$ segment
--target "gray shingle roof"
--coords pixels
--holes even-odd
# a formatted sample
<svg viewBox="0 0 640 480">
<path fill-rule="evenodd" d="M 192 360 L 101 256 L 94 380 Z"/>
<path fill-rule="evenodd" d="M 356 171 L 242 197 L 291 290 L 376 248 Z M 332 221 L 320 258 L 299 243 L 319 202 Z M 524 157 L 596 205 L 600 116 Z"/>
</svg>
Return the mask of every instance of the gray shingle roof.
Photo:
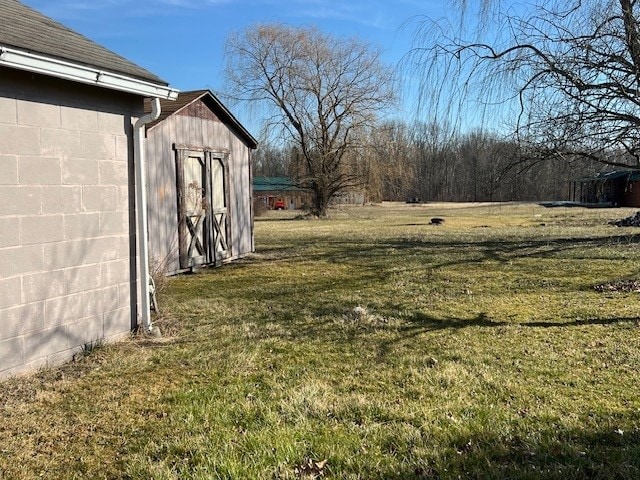
<svg viewBox="0 0 640 480">
<path fill-rule="evenodd" d="M 147 130 L 152 128 L 180 110 L 209 93 L 209 90 L 198 90 L 192 91 L 180 92 L 176 100 L 174 101 L 161 101 L 161 112 L 158 118 L 154 121 L 147 124 L 146 126 Z M 151 113 L 151 104 L 149 100 L 145 100 L 144 105 L 144 113 Z"/>
<path fill-rule="evenodd" d="M 253 190 L 256 192 L 293 192 L 302 191 L 304 190 L 296 186 L 292 179 L 285 177 L 266 177 L 258 176 L 253 178 Z"/>
<path fill-rule="evenodd" d="M 118 55 L 93 41 L 23 4 L 16 0 L 0 0 L 0 46 L 18 49 L 32 53 L 87 66 L 163 85 L 168 84 L 154 74 Z"/>
</svg>

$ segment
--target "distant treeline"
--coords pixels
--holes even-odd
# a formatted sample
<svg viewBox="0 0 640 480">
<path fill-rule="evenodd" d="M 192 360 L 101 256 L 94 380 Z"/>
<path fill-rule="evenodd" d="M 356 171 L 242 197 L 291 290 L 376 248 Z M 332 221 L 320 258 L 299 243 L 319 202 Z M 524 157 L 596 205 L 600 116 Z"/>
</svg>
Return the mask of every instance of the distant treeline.
<svg viewBox="0 0 640 480">
<path fill-rule="evenodd" d="M 582 159 L 532 159 L 524 154 L 516 141 L 481 131 L 461 135 L 453 133 L 448 129 L 432 123 L 416 123 L 409 125 L 399 122 L 390 122 L 360 136 L 357 143 L 358 147 L 349 157 L 344 167 L 357 174 L 369 201 L 405 201 L 413 198 L 422 201 L 530 201 L 571 199 L 572 182 L 593 175 L 602 169 L 602 164 Z M 260 148 L 254 156 L 254 174 L 264 176 L 287 176 L 295 179 L 298 171 L 298 155 L 295 147 L 276 147 L 267 145 Z"/>
</svg>

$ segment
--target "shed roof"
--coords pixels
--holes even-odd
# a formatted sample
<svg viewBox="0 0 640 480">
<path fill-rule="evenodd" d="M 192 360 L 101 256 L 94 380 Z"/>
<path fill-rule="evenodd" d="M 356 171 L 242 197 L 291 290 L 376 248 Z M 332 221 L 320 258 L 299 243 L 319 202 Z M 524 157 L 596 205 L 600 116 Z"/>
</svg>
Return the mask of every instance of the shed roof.
<svg viewBox="0 0 640 480">
<path fill-rule="evenodd" d="M 74 31 L 16 0 L 0 0 L 0 14 L 2 18 L 2 25 L 0 29 L 0 47 L 13 48 L 35 54 L 96 68 L 115 73 L 158 84 L 167 85 L 167 83 L 154 74 Z"/>
<path fill-rule="evenodd" d="M 640 180 L 640 170 L 613 170 L 611 171 L 601 172 L 594 176 L 581 179 L 580 182 L 602 182 L 618 180 L 632 181 L 636 181 Z"/>
<path fill-rule="evenodd" d="M 250 133 L 211 91 L 206 89 L 192 91 L 180 92 L 176 100 L 174 101 L 161 100 L 161 113 L 157 120 L 147 124 L 147 130 L 150 130 L 170 116 L 175 114 L 197 101 L 202 100 L 221 120 L 225 124 L 238 133 L 241 137 L 245 139 L 250 148 L 257 149 L 258 142 Z M 145 101 L 145 113 L 151 112 L 151 105 L 149 101 Z"/>
<path fill-rule="evenodd" d="M 276 191 L 280 192 L 291 191 L 301 191 L 302 189 L 296 186 L 292 179 L 285 177 L 264 177 L 256 176 L 253 181 L 253 188 L 254 192 L 261 192 Z"/>
</svg>

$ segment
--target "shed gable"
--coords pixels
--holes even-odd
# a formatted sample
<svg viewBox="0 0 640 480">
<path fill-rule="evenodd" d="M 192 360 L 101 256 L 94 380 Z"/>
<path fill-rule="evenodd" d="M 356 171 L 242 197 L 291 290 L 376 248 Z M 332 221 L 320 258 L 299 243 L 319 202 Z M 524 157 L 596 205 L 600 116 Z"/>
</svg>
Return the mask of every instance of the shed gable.
<svg viewBox="0 0 640 480">
<path fill-rule="evenodd" d="M 175 115 L 180 115 L 192 117 L 210 121 L 221 122 L 220 118 L 200 99 L 188 105 L 183 109 L 178 111 Z"/>
</svg>

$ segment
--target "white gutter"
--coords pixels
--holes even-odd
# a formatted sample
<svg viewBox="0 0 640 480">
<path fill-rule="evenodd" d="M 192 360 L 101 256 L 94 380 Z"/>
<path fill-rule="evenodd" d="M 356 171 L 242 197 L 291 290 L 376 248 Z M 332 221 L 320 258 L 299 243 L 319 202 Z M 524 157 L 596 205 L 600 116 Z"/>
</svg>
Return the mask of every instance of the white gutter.
<svg viewBox="0 0 640 480">
<path fill-rule="evenodd" d="M 147 212 L 146 177 L 145 150 L 144 141 L 146 124 L 155 120 L 160 116 L 160 98 L 154 97 L 151 102 L 152 112 L 139 118 L 134 125 L 134 159 L 136 175 L 137 237 L 138 237 L 140 273 L 140 292 L 141 302 L 140 309 L 141 323 L 145 332 L 154 333 L 151 320 L 149 292 L 149 274 Z"/>
<path fill-rule="evenodd" d="M 97 68 L 81 65 L 6 47 L 0 46 L 0 65 L 78 82 L 131 93 L 149 97 L 154 97 L 173 100 L 177 99 L 178 91 L 166 86 L 119 74 L 103 71 Z"/>
</svg>

